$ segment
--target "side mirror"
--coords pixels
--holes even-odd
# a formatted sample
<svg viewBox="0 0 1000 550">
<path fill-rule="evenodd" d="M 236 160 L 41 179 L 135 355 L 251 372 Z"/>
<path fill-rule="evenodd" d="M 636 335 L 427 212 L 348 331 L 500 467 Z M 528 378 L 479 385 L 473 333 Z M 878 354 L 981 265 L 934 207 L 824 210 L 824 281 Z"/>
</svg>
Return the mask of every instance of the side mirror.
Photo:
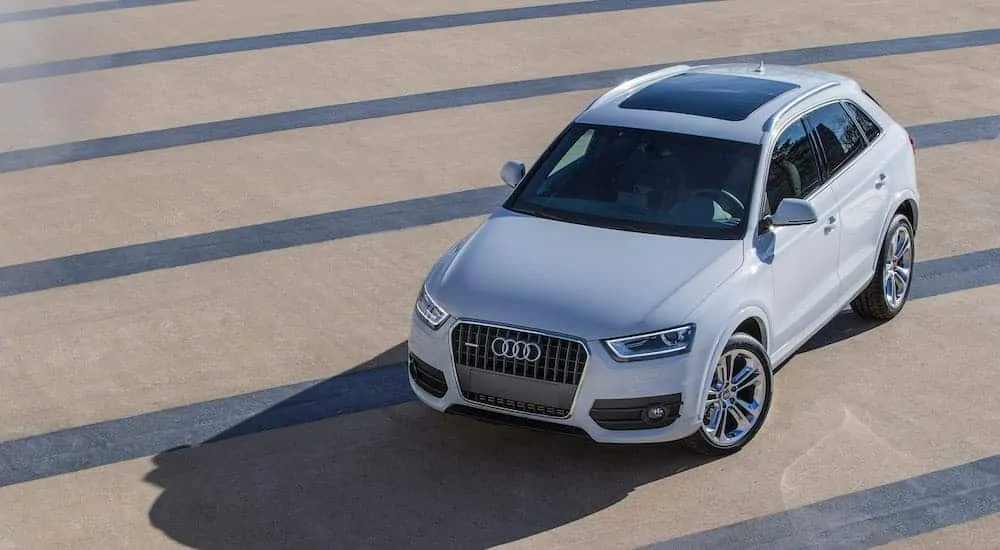
<svg viewBox="0 0 1000 550">
<path fill-rule="evenodd" d="M 809 225 L 817 222 L 818 218 L 814 207 L 810 202 L 802 199 L 790 198 L 784 198 L 779 204 L 775 212 L 771 217 L 770 226 L 788 226 Z"/>
<path fill-rule="evenodd" d="M 525 174 L 525 164 L 515 161 L 506 161 L 502 167 L 500 175 L 501 180 L 508 185 L 513 188 L 517 186 L 523 178 Z"/>
</svg>

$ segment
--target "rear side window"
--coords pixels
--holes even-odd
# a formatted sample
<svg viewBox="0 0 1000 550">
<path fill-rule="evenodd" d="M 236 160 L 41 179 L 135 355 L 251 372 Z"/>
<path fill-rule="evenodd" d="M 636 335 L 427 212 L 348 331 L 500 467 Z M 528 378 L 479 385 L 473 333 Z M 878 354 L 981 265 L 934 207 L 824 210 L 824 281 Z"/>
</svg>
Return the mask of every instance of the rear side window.
<svg viewBox="0 0 1000 550">
<path fill-rule="evenodd" d="M 820 108 L 809 114 L 807 118 L 822 148 L 827 164 L 829 174 L 833 174 L 859 154 L 867 146 L 861 129 L 854 121 L 841 103 L 833 103 Z"/>
<path fill-rule="evenodd" d="M 851 102 L 845 102 L 845 105 L 863 131 L 869 142 L 873 141 L 881 134 L 881 129 L 873 119 L 859 106 Z"/>
</svg>

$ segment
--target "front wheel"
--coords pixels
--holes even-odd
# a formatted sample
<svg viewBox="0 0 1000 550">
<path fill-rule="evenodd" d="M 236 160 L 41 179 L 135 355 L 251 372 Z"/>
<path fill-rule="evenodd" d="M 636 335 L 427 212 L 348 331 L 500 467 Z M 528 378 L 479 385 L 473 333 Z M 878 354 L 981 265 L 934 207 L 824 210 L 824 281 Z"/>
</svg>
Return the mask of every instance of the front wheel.
<svg viewBox="0 0 1000 550">
<path fill-rule="evenodd" d="M 851 306 L 855 313 L 866 319 L 884 321 L 894 318 L 903 308 L 909 296 L 913 274 L 914 255 L 915 249 L 913 229 L 907 217 L 898 213 L 892 221 L 884 238 L 878 261 L 878 268 L 872 280 L 862 293 L 851 302 Z"/>
<path fill-rule="evenodd" d="M 747 334 L 737 333 L 728 341 L 716 366 L 707 390 L 706 401 L 700 428 L 684 441 L 694 451 L 711 456 L 725 456 L 739 451 L 753 439 L 762 427 L 768 412 L 772 398 L 773 373 L 767 352 L 757 340 Z"/>
</svg>

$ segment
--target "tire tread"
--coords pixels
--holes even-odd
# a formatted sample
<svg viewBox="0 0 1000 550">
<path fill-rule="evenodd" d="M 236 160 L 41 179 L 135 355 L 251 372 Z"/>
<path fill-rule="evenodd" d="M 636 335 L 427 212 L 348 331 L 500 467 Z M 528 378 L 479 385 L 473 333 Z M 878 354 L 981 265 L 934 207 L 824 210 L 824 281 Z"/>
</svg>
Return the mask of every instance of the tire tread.
<svg viewBox="0 0 1000 550">
<path fill-rule="evenodd" d="M 911 238 L 911 246 L 915 248 L 915 238 L 910 221 L 904 214 L 898 213 L 893 219 L 883 238 L 878 257 L 878 267 L 870 282 L 860 294 L 850 302 L 850 306 L 855 313 L 865 319 L 883 321 L 892 319 L 902 310 L 906 303 L 912 284 L 914 271 L 911 271 L 911 281 L 903 301 L 898 309 L 892 310 L 884 299 L 882 284 L 882 276 L 888 240 L 900 224 L 906 224 L 909 229 Z"/>
</svg>

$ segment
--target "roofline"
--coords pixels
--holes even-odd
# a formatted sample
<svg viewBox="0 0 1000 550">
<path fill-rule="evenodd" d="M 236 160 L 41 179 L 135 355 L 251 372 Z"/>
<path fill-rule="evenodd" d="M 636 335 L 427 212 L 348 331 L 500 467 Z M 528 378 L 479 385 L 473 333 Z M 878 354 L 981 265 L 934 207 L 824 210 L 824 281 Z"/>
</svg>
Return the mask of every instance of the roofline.
<svg viewBox="0 0 1000 550">
<path fill-rule="evenodd" d="M 777 122 L 793 108 L 808 99 L 822 92 L 840 85 L 839 81 L 829 81 L 815 86 L 799 94 L 793 99 L 774 112 L 765 122 L 762 128 L 765 133 L 771 132 Z"/>
<path fill-rule="evenodd" d="M 644 118 L 636 119 L 633 113 L 628 116 L 616 109 L 606 112 L 605 108 L 645 87 L 670 78 L 717 65 L 710 64 L 675 64 L 644 73 L 624 81 L 597 97 L 585 108 L 574 117 L 573 121 L 597 124 L 623 124 L 630 127 L 650 129 L 660 129 L 657 124 L 651 124 Z M 708 122 L 715 119 L 675 113 L 650 113 L 645 116 L 662 119 L 664 115 L 686 118 L 692 122 L 703 121 L 709 125 L 702 128 L 712 136 L 750 143 L 761 143 L 789 114 L 792 110 L 819 94 L 847 83 L 843 80 L 821 78 L 819 82 L 809 87 L 804 88 L 799 83 L 799 89 L 781 94 L 772 101 L 778 105 L 768 107 L 769 113 L 758 113 L 757 118 L 764 121 L 730 127 L 745 135 L 737 138 L 727 130 L 719 134 L 719 126 L 712 129 L 711 125 L 719 121 Z M 779 97 L 791 93 L 790 98 L 783 102 Z M 753 126 L 762 130 L 751 130 Z M 702 126 L 702 122 L 697 122 L 697 126 Z"/>
<path fill-rule="evenodd" d="M 589 111 L 599 103 L 605 102 L 633 91 L 641 86 L 652 83 L 685 73 L 696 67 L 688 64 L 676 64 L 643 74 L 623 82 L 594 99 L 582 112 Z"/>
</svg>

